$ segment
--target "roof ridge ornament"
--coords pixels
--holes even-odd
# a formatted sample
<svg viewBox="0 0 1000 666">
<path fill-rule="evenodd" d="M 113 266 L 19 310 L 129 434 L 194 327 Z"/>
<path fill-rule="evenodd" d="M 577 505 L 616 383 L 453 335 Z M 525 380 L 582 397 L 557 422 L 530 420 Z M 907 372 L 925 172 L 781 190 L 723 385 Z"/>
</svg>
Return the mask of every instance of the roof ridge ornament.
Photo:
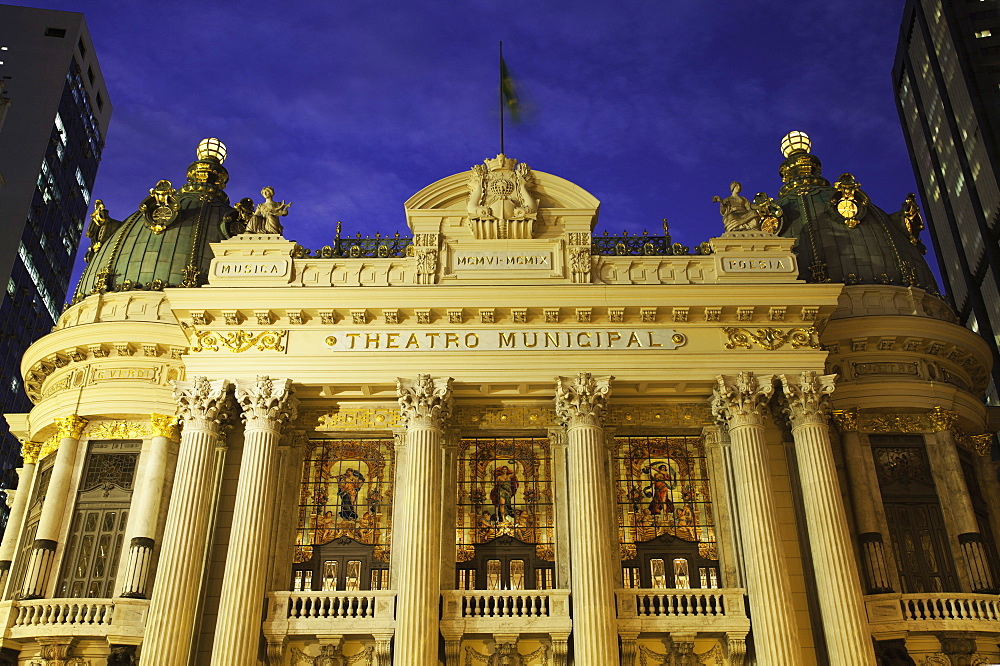
<svg viewBox="0 0 1000 666">
<path fill-rule="evenodd" d="M 527 164 L 501 154 L 472 167 L 468 183 L 469 195 L 467 205 L 468 216 L 466 223 L 476 239 L 524 239 L 533 237 L 533 227 L 537 217 L 538 201 L 530 190 L 534 185 L 534 176 Z"/>
</svg>

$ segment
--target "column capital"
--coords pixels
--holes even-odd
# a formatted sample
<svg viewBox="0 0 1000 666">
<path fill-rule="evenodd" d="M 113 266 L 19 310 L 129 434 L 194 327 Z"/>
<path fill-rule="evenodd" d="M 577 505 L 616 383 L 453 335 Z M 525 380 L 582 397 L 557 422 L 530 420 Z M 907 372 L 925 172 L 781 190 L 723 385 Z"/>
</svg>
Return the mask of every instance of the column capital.
<svg viewBox="0 0 1000 666">
<path fill-rule="evenodd" d="M 786 375 L 780 375 L 780 380 L 787 403 L 786 411 L 790 418 L 793 428 L 809 424 L 826 425 L 832 408 L 830 396 L 835 388 L 836 374 L 821 375 L 814 371 L 803 371 L 799 377 L 790 377 Z"/>
<path fill-rule="evenodd" d="M 717 377 L 717 385 L 713 390 L 711 410 L 716 420 L 731 427 L 750 425 L 763 425 L 764 410 L 774 391 L 774 375 L 756 375 L 748 370 L 735 375 L 721 375 Z"/>
<path fill-rule="evenodd" d="M 62 418 L 54 419 L 58 434 L 59 440 L 69 438 L 78 440 L 82 435 L 83 430 L 89 422 L 87 419 L 83 418 L 76 414 L 72 414 Z"/>
<path fill-rule="evenodd" d="M 280 431 L 283 426 L 296 418 L 298 401 L 293 394 L 291 386 L 291 379 L 273 379 L 268 376 L 257 376 L 253 381 L 241 380 L 235 381 L 235 391 L 236 399 L 243 411 L 243 418 L 248 428 L 254 427 L 269 428 Z"/>
<path fill-rule="evenodd" d="M 22 448 L 21 449 L 21 455 L 25 464 L 36 464 L 43 446 L 45 442 L 38 442 L 25 439 L 21 439 Z"/>
<path fill-rule="evenodd" d="M 220 380 L 210 381 L 206 376 L 199 376 L 190 381 L 174 381 L 174 396 L 180 411 L 179 419 L 186 425 L 190 422 L 201 422 L 202 426 L 216 431 L 220 425 L 229 418 L 229 393 L 232 383 L 227 380 Z"/>
<path fill-rule="evenodd" d="M 958 417 L 958 412 L 944 409 L 940 406 L 935 406 L 932 410 L 927 413 L 931 428 L 934 432 L 953 431 L 957 425 Z"/>
<path fill-rule="evenodd" d="M 402 416 L 408 427 L 419 426 L 442 429 L 446 421 L 450 418 L 453 406 L 452 378 L 433 378 L 427 374 L 419 374 L 416 379 L 404 378 L 397 378 L 397 394 Z"/>
<path fill-rule="evenodd" d="M 153 437 L 161 436 L 176 442 L 179 438 L 178 420 L 176 416 L 164 415 L 162 414 L 150 413 L 150 432 Z"/>
<path fill-rule="evenodd" d="M 832 415 L 837 428 L 842 432 L 859 432 L 859 411 L 856 407 L 850 410 L 833 410 Z"/>
<path fill-rule="evenodd" d="M 558 419 L 566 426 L 589 425 L 600 426 L 601 417 L 606 408 L 611 389 L 610 386 L 613 376 L 594 377 L 589 373 L 583 372 L 574 377 L 561 376 L 556 378 L 555 408 Z"/>
</svg>

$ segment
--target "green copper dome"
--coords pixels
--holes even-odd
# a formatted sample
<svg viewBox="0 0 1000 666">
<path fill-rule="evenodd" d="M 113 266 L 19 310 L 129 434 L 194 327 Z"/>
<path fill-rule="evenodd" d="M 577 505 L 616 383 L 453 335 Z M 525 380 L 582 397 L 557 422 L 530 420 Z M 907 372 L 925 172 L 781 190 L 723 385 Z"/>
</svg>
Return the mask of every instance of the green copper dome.
<svg viewBox="0 0 1000 666">
<path fill-rule="evenodd" d="M 87 234 L 93 242 L 86 258 L 89 264 L 80 278 L 73 300 L 74 304 L 91 294 L 111 291 L 160 290 L 166 287 L 194 287 L 205 283 L 212 255 L 209 245 L 231 236 L 229 230 L 239 217 L 224 190 L 230 176 L 222 163 L 225 157 L 225 147 L 216 139 L 206 139 L 199 144 L 198 159 L 188 167 L 186 184 L 176 191 L 167 180 L 160 180 L 135 212 L 122 221 L 111 219 L 101 200 L 96 201 Z"/>
<path fill-rule="evenodd" d="M 794 141 L 783 140 L 782 147 L 786 157 L 779 170 L 783 183 L 776 202 L 782 209 L 780 236 L 797 238 L 796 252 L 800 269 L 800 278 L 810 282 L 842 282 L 846 284 L 886 284 L 918 287 L 934 294 L 938 293 L 935 280 L 923 256 L 926 250 L 918 235 L 923 226 L 914 195 L 910 194 L 899 211 L 889 214 L 873 204 L 852 175 L 845 172 L 834 185 L 822 177 L 820 160 L 810 153 L 810 143 L 803 133 L 795 132 Z"/>
</svg>

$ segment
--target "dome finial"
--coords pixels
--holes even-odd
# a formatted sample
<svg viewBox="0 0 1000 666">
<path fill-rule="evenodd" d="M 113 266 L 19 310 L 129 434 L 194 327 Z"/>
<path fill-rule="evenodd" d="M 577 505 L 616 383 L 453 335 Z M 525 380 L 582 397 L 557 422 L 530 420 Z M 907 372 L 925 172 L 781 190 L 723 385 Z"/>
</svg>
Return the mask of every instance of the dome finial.
<svg viewBox="0 0 1000 666">
<path fill-rule="evenodd" d="M 811 149 L 811 141 L 807 134 L 801 131 L 791 131 L 783 137 L 780 144 L 781 151 L 785 158 L 797 153 L 809 153 Z"/>
<path fill-rule="evenodd" d="M 198 144 L 197 151 L 197 158 L 200 160 L 214 160 L 221 164 L 225 161 L 227 153 L 227 148 L 218 138 L 205 138 Z"/>
</svg>

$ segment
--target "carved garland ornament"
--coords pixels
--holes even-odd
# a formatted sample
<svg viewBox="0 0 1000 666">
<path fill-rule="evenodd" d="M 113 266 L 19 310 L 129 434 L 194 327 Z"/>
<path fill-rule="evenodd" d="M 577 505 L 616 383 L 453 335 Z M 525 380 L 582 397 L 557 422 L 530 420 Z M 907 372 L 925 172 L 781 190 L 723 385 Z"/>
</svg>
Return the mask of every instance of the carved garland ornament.
<svg viewBox="0 0 1000 666">
<path fill-rule="evenodd" d="M 238 330 L 229 332 L 195 331 L 196 344 L 189 350 L 194 353 L 206 351 L 218 352 L 222 346 L 233 353 L 242 353 L 255 347 L 260 351 L 267 351 L 284 352 L 285 348 L 283 344 L 287 331 L 264 331 L 255 333 L 243 330 Z"/>
<path fill-rule="evenodd" d="M 745 348 L 752 349 L 754 342 L 765 350 L 772 351 L 777 350 L 789 343 L 793 349 L 805 348 L 820 349 L 817 337 L 817 331 L 814 326 L 793 328 L 786 331 L 771 327 L 759 328 L 754 332 L 746 328 L 724 327 L 724 332 L 728 335 L 727 349 Z"/>
<path fill-rule="evenodd" d="M 147 436 L 149 431 L 146 424 L 140 422 L 120 421 L 103 421 L 95 424 L 87 432 L 89 439 L 143 439 Z"/>
<path fill-rule="evenodd" d="M 561 423 L 568 426 L 583 425 L 599 426 L 602 415 L 606 408 L 610 392 L 610 384 L 614 376 L 594 377 L 589 373 L 583 372 L 574 377 L 557 377 L 555 405 L 556 414 Z"/>
<path fill-rule="evenodd" d="M 402 416 L 408 427 L 419 426 L 441 428 L 451 415 L 453 404 L 451 378 L 432 379 L 429 374 L 419 374 L 416 379 L 397 378 L 397 394 Z"/>
</svg>

